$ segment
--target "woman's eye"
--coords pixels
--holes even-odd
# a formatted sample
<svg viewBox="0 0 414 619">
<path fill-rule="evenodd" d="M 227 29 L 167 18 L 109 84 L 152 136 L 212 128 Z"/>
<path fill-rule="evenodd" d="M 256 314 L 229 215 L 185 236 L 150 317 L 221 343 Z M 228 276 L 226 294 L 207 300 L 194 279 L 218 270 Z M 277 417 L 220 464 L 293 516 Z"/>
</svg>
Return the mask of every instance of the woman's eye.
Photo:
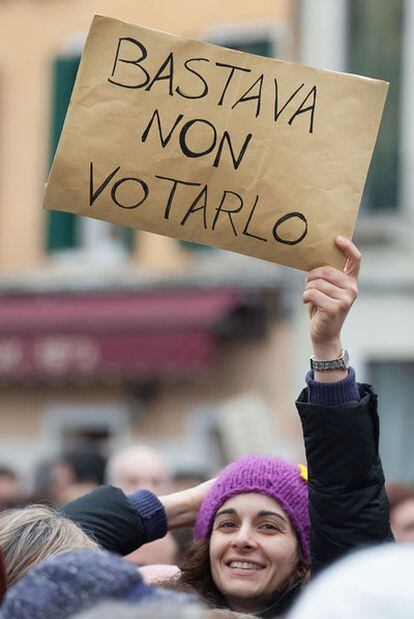
<svg viewBox="0 0 414 619">
<path fill-rule="evenodd" d="M 277 526 L 271 523 L 264 523 L 259 527 L 262 529 L 272 531 L 277 531 L 279 530 Z"/>
<path fill-rule="evenodd" d="M 232 528 L 236 526 L 234 522 L 230 521 L 225 521 L 218 524 L 218 528 Z"/>
</svg>

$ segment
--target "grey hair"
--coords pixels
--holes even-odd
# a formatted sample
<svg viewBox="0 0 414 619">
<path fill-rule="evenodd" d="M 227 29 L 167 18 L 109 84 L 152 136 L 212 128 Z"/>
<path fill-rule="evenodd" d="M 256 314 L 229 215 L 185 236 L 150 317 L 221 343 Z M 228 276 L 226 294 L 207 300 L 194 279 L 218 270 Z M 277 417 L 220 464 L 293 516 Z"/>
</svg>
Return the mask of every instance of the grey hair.
<svg viewBox="0 0 414 619">
<path fill-rule="evenodd" d="M 53 508 L 43 505 L 32 505 L 25 508 L 6 510 L 0 514 L 0 549 L 3 555 L 8 586 L 12 585 L 28 571 L 34 565 L 50 556 L 59 554 L 71 550 L 87 548 L 99 550 L 100 546 L 76 524 Z"/>
</svg>

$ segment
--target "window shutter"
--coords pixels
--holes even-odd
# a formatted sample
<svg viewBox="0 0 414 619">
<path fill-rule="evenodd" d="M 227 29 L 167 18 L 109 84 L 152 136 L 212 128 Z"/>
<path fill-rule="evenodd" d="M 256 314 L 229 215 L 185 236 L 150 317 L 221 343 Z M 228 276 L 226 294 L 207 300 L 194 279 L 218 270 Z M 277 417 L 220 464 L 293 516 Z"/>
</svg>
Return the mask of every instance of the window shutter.
<svg viewBox="0 0 414 619">
<path fill-rule="evenodd" d="M 59 140 L 80 62 L 80 56 L 56 58 L 54 66 L 52 105 L 51 150 L 50 164 L 52 162 Z M 75 214 L 56 211 L 48 211 L 47 251 L 51 252 L 75 248 L 79 242 L 80 218 Z M 129 252 L 133 250 L 135 239 L 134 230 L 120 226 L 114 226 L 116 236 Z"/>
<path fill-rule="evenodd" d="M 224 42 L 224 46 L 235 50 L 257 55 L 268 57 L 272 57 L 276 55 L 276 51 L 274 48 L 274 43 L 268 38 L 263 36 L 255 39 L 244 41 L 241 40 L 233 42 L 229 45 Z"/>
<path fill-rule="evenodd" d="M 80 60 L 80 56 L 56 58 L 53 71 L 52 113 L 51 138 L 51 145 L 50 164 L 52 161 L 57 147 L 64 122 Z M 47 211 L 47 251 L 50 252 L 72 248 L 76 246 L 76 216 L 70 213 L 54 211 Z"/>
</svg>

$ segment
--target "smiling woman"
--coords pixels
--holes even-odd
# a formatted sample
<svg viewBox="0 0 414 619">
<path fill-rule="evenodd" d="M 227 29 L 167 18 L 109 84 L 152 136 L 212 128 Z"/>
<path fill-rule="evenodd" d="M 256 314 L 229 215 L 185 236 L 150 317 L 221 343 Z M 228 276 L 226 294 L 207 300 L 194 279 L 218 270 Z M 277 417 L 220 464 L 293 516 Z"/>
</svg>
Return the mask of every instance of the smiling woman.
<svg viewBox="0 0 414 619">
<path fill-rule="evenodd" d="M 361 254 L 350 240 L 338 236 L 335 243 L 347 259 L 343 271 L 328 266 L 312 269 L 306 279 L 303 302 L 309 305 L 310 333 L 314 355 L 311 360 L 312 371 L 306 376 L 307 386 L 296 403 L 302 426 L 309 477 L 304 467 L 278 458 L 253 455 L 240 458 L 224 469 L 203 497 L 195 524 L 196 541 L 180 566 L 182 572 L 175 588 L 193 591 L 210 606 L 251 613 L 264 619 L 279 617 L 290 608 L 312 571 L 314 575 L 345 554 L 359 547 L 391 540 L 383 474 L 378 450 L 379 422 L 376 410 L 376 397 L 368 385 L 358 385 L 340 339 L 341 328 L 356 297 Z"/>
<path fill-rule="evenodd" d="M 203 501 L 197 519 L 195 530 L 197 541 L 182 564 L 181 584 L 197 590 L 206 601 L 216 606 L 224 606 L 239 612 L 265 612 L 277 600 L 278 612 L 287 605 L 305 580 L 309 569 L 310 551 L 308 503 L 308 491 L 299 466 L 288 463 L 281 459 L 254 455 L 238 459 L 224 469 Z"/>
<path fill-rule="evenodd" d="M 327 266 L 315 268 L 307 274 L 303 300 L 309 307 L 310 333 L 314 355 L 311 360 L 312 371 L 306 375 L 307 385 L 296 402 L 302 426 L 309 477 L 303 466 L 286 462 L 282 459 L 255 455 L 240 458 L 223 470 L 217 479 L 158 499 L 147 490 L 126 497 L 119 489 L 106 485 L 62 508 L 63 513 L 77 522 L 104 547 L 122 553 L 130 552 L 138 545 L 164 535 L 166 530 L 195 525 L 196 541 L 181 564 L 181 575 L 176 582 L 156 580 L 159 585 L 193 592 L 211 607 L 250 612 L 264 619 L 274 618 L 286 612 L 300 592 L 310 570 L 314 575 L 348 552 L 357 548 L 392 540 L 382 467 L 379 455 L 379 420 L 376 408 L 376 397 L 369 385 L 358 385 L 340 339 L 341 328 L 356 297 L 361 254 L 350 240 L 338 237 L 335 243 L 347 259 L 343 271 Z"/>
<path fill-rule="evenodd" d="M 226 598 L 231 608 L 238 611 L 247 612 L 268 606 L 272 603 L 275 592 L 288 587 L 298 579 L 297 567 L 300 559 L 297 537 L 288 517 L 276 501 L 267 496 L 252 494 L 242 494 L 227 500 L 216 516 L 210 541 L 210 561 L 213 580 Z"/>
</svg>

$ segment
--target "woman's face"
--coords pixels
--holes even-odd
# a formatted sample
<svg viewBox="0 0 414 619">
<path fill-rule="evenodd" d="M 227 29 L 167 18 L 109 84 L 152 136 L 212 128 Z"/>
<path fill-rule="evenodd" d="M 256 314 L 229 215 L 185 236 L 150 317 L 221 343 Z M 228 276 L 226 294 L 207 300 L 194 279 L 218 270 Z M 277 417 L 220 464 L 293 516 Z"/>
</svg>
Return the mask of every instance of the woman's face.
<svg viewBox="0 0 414 619">
<path fill-rule="evenodd" d="M 230 609 L 241 612 L 254 612 L 267 607 L 273 602 L 276 591 L 295 573 L 298 560 L 298 542 L 293 528 L 287 515 L 278 503 L 269 496 L 253 493 L 244 493 L 236 496 L 226 501 L 216 513 L 210 540 L 209 554 L 212 577 L 215 584 L 226 599 Z"/>
</svg>

